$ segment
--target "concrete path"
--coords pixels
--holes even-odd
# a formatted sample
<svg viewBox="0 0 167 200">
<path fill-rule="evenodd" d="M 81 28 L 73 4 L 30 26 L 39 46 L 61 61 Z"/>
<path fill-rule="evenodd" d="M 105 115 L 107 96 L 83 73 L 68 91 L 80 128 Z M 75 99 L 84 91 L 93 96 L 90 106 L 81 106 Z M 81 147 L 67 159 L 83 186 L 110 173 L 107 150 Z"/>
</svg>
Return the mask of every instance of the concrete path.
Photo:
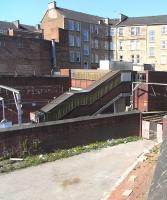
<svg viewBox="0 0 167 200">
<path fill-rule="evenodd" d="M 107 192 L 109 192 L 115 183 L 120 177 L 134 162 L 139 155 L 148 147 L 153 144 L 153 142 L 144 140 L 126 144 L 123 144 L 98 151 L 87 153 L 77 156 L 57 161 L 51 163 L 47 163 L 39 166 L 25 169 L 8 174 L 2 175 L 0 177 L 0 200 L 98 200 L 102 199 Z"/>
</svg>

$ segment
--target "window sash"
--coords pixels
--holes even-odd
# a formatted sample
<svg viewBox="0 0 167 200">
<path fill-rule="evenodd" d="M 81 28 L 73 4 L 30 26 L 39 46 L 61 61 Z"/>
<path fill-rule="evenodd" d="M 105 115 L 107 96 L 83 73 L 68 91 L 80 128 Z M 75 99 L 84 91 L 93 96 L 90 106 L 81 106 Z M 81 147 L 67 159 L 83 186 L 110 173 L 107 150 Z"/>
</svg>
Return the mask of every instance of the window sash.
<svg viewBox="0 0 167 200">
<path fill-rule="evenodd" d="M 76 47 L 80 47 L 81 45 L 81 43 L 80 36 L 76 36 Z"/>
<path fill-rule="evenodd" d="M 74 30 L 75 28 L 74 21 L 72 20 L 68 20 L 68 29 L 70 30 Z"/>
<path fill-rule="evenodd" d="M 149 50 L 149 55 L 150 57 L 154 57 L 155 55 L 155 48 L 154 47 L 150 47 Z"/>
<path fill-rule="evenodd" d="M 149 34 L 149 42 L 155 42 L 155 31 L 150 31 Z"/>
<path fill-rule="evenodd" d="M 84 55 L 89 55 L 89 46 L 88 45 L 84 45 Z"/>
<path fill-rule="evenodd" d="M 161 40 L 161 49 L 166 49 L 167 47 L 167 41 L 163 40 L 162 42 Z"/>
<path fill-rule="evenodd" d="M 166 26 L 162 26 L 161 29 L 161 34 L 167 34 L 167 26 L 165 25 Z"/>
<path fill-rule="evenodd" d="M 75 40 L 73 35 L 69 35 L 69 46 L 75 46 Z"/>
<path fill-rule="evenodd" d="M 123 36 L 123 28 L 119 28 L 118 32 L 119 36 Z"/>
<path fill-rule="evenodd" d="M 80 22 L 76 22 L 75 25 L 75 29 L 76 31 L 80 31 L 80 26 L 81 26 Z"/>
<path fill-rule="evenodd" d="M 89 31 L 88 30 L 84 30 L 83 33 L 83 40 L 85 41 L 89 41 Z"/>
</svg>

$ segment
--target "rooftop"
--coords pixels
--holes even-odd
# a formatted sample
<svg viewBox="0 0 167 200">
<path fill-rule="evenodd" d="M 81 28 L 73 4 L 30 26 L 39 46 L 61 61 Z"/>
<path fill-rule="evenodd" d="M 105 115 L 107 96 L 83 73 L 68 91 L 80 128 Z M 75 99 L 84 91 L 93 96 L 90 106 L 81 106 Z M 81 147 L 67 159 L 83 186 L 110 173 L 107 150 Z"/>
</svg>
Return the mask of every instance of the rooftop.
<svg viewBox="0 0 167 200">
<path fill-rule="evenodd" d="M 151 16 L 135 17 L 129 17 L 121 22 L 118 26 L 130 26 L 145 25 L 160 25 L 167 24 L 167 15 L 160 15 L 158 16 Z"/>
<path fill-rule="evenodd" d="M 24 24 L 20 24 L 19 21 L 13 22 L 0 21 L 0 30 L 7 31 L 9 29 L 18 30 L 22 31 L 21 30 L 25 31 L 29 31 L 34 32 L 38 31 L 35 26 L 26 25 Z M 18 23 L 19 27 L 15 24 Z"/>
</svg>

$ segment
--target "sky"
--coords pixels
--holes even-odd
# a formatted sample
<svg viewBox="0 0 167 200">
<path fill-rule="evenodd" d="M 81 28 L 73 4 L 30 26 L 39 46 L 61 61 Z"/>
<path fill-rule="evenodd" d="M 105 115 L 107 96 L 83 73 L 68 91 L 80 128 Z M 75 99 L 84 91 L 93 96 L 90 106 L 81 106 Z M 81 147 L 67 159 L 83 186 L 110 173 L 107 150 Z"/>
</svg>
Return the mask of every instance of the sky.
<svg viewBox="0 0 167 200">
<path fill-rule="evenodd" d="M 57 6 L 69 9 L 96 15 L 103 17 L 116 18 L 122 13 L 128 16 L 138 16 L 167 15 L 167 0 L 110 0 L 102 0 L 104 1 L 96 0 L 57 0 Z M 0 21 L 14 21 L 19 19 L 21 23 L 25 24 L 34 25 L 39 24 L 41 20 L 47 9 L 47 4 L 53 0 L 0 0 Z"/>
</svg>

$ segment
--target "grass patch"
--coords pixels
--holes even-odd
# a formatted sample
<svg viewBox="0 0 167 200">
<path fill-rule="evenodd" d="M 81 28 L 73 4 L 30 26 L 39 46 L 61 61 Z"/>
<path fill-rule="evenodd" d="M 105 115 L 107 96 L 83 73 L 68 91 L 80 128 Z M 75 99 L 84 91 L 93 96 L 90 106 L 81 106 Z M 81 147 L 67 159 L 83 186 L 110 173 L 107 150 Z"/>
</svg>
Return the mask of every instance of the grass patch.
<svg viewBox="0 0 167 200">
<path fill-rule="evenodd" d="M 23 159 L 23 161 L 13 161 L 9 159 L 6 159 L 0 158 L 0 174 L 5 173 L 20 169 L 32 166 L 36 166 L 43 163 L 55 161 L 61 159 L 70 157 L 95 150 L 99 150 L 105 148 L 113 146 L 120 144 L 137 141 L 138 140 L 142 138 L 136 137 L 126 137 L 128 138 L 114 139 L 101 142 L 98 142 L 84 146 L 78 146 L 70 149 L 60 150 L 56 150 L 55 152 L 46 154 L 33 156 L 29 156 Z"/>
</svg>

